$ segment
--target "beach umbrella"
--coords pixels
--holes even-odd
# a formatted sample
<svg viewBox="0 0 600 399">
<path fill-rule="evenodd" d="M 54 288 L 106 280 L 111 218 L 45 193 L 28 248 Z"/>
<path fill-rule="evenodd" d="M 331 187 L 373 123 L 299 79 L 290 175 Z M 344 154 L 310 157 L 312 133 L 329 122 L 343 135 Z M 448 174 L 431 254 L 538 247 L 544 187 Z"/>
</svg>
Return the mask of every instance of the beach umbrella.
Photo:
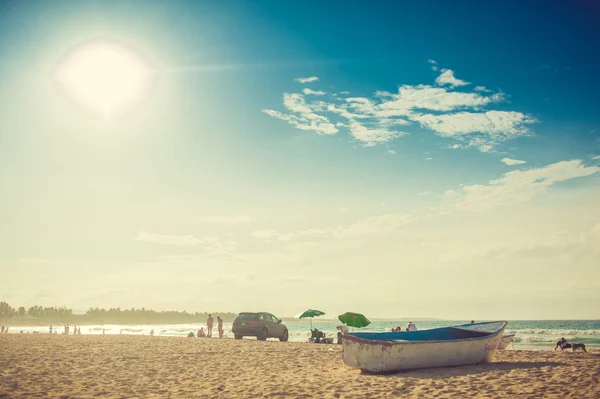
<svg viewBox="0 0 600 399">
<path fill-rule="evenodd" d="M 347 312 L 337 317 L 340 321 L 348 326 L 360 328 L 368 326 L 371 322 L 363 314 L 351 312 Z"/>
<path fill-rule="evenodd" d="M 299 319 L 305 318 L 309 318 L 310 320 L 311 330 L 312 328 L 312 318 L 324 315 L 326 313 L 318 310 L 309 309 L 295 316 Z"/>
</svg>

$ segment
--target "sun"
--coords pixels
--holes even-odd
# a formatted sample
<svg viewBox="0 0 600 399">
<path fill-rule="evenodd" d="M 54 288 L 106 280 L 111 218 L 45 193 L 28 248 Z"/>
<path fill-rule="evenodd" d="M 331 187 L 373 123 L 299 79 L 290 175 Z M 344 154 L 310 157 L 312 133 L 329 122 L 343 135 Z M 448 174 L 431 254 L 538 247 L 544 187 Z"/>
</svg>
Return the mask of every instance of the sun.
<svg viewBox="0 0 600 399">
<path fill-rule="evenodd" d="M 134 52 L 115 42 L 104 40 L 98 40 L 82 45 L 70 53 L 57 69 L 55 77 L 70 98 L 80 105 L 99 113 L 108 118 L 126 113 L 135 107 L 148 95 L 151 88 L 154 74 L 151 68 Z"/>
</svg>

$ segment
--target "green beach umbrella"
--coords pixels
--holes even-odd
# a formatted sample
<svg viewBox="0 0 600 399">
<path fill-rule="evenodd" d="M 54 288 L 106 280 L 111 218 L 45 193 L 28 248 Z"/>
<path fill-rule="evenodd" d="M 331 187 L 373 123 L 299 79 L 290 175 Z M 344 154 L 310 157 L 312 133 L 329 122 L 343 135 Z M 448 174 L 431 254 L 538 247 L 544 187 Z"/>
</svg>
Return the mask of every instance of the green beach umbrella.
<svg viewBox="0 0 600 399">
<path fill-rule="evenodd" d="M 318 310 L 309 309 L 295 316 L 296 318 L 300 319 L 305 318 L 309 318 L 311 327 L 312 329 L 312 318 L 324 315 L 326 313 Z"/>
<path fill-rule="evenodd" d="M 360 328 L 368 326 L 371 322 L 363 314 L 350 312 L 347 312 L 337 317 L 340 321 L 348 326 Z"/>
</svg>

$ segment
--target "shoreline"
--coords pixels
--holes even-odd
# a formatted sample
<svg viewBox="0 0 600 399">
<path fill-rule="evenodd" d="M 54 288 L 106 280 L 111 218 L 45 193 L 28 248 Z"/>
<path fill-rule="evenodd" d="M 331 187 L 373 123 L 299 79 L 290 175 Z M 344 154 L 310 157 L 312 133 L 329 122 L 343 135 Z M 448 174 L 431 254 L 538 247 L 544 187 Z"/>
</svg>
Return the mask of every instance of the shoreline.
<svg viewBox="0 0 600 399">
<path fill-rule="evenodd" d="M 507 399 L 519 397 L 536 398 L 597 397 L 600 392 L 597 383 L 600 378 L 600 351 L 594 349 L 584 353 L 514 350 L 497 351 L 491 363 L 468 366 L 414 370 L 382 375 L 364 373 L 343 364 L 341 345 L 331 345 L 290 342 L 224 339 L 202 339 L 124 335 L 89 335 L 73 336 L 41 334 L 0 334 L 2 353 L 0 379 L 0 397 L 20 398 L 39 397 L 57 398 L 126 397 L 161 398 L 210 398 L 235 399 L 260 397 L 346 399 L 403 397 L 410 398 L 433 397 L 444 399 L 481 398 Z"/>
<path fill-rule="evenodd" d="M 507 348 L 499 351 L 522 351 L 545 352 L 552 352 L 561 353 L 560 349 L 555 350 L 555 344 L 549 345 L 545 343 L 536 344 L 515 342 L 510 344 Z M 99 332 L 95 333 L 85 332 L 80 335 L 69 333 L 68 336 L 79 337 L 87 336 L 98 337 L 112 337 L 116 336 L 137 337 L 150 337 L 150 335 L 144 333 L 126 332 L 121 334 L 108 331 L 105 335 Z M 0 334 L 0 336 L 5 335 L 13 335 L 26 336 L 30 335 L 43 336 L 66 336 L 60 329 L 57 334 L 49 334 L 47 330 L 35 333 L 27 332 L 20 333 L 20 330 L 11 329 L 8 334 Z M 152 338 L 165 338 L 169 339 L 174 338 L 191 338 L 187 336 L 188 332 L 182 333 L 175 335 L 161 335 L 157 332 Z M 210 338 L 205 337 L 201 338 L 195 337 L 192 339 L 211 340 L 233 340 L 233 336 L 228 336 L 226 331 L 226 335 L 221 339 L 216 337 Z M 600 351 L 600 345 L 596 344 L 586 344 L 586 349 Z M 304 343 L 308 343 L 306 339 L 298 340 L 294 340 L 290 339 L 289 343 L 299 344 Z M 255 337 L 247 337 L 242 341 L 256 341 Z M 332 346 L 342 346 L 337 344 L 317 344 L 329 347 Z M 277 339 L 269 338 L 266 342 L 281 342 Z M 570 352 L 572 349 L 566 349 L 561 352 Z M 38 328 L 34 326 L 30 328 Z M 85 325 L 80 326 L 85 328 Z"/>
</svg>

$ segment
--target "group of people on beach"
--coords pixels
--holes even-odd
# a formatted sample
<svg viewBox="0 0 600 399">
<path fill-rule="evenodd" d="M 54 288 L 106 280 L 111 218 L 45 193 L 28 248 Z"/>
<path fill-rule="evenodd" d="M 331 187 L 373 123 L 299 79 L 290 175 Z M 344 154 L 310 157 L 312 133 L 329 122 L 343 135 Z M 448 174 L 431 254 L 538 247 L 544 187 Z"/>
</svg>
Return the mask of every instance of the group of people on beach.
<svg viewBox="0 0 600 399">
<path fill-rule="evenodd" d="M 410 321 L 405 329 L 405 331 L 417 331 L 417 328 L 415 324 L 411 322 Z M 391 329 L 392 332 L 400 332 L 403 330 L 402 327 L 398 326 Z"/>
<path fill-rule="evenodd" d="M 69 335 L 71 330 L 71 329 L 69 325 L 68 324 L 64 326 L 64 333 L 62 334 Z M 81 329 L 75 326 L 73 328 L 73 335 L 81 335 Z M 56 334 L 58 333 L 57 329 L 53 329 L 53 328 L 52 324 L 49 328 L 49 333 L 52 334 Z"/>
<path fill-rule="evenodd" d="M 212 334 L 214 323 L 214 319 L 210 313 L 207 318 L 206 327 L 206 332 L 202 326 L 198 331 L 196 337 L 201 338 L 212 338 Z M 217 324 L 218 334 L 219 338 L 223 338 L 224 334 L 223 325 L 223 319 L 219 316 L 217 316 Z M 187 337 L 194 337 L 194 332 L 190 332 Z"/>
<path fill-rule="evenodd" d="M 3 325 L 2 325 L 0 333 L 8 333 L 9 329 L 9 328 L 7 325 L 6 327 Z"/>
</svg>

